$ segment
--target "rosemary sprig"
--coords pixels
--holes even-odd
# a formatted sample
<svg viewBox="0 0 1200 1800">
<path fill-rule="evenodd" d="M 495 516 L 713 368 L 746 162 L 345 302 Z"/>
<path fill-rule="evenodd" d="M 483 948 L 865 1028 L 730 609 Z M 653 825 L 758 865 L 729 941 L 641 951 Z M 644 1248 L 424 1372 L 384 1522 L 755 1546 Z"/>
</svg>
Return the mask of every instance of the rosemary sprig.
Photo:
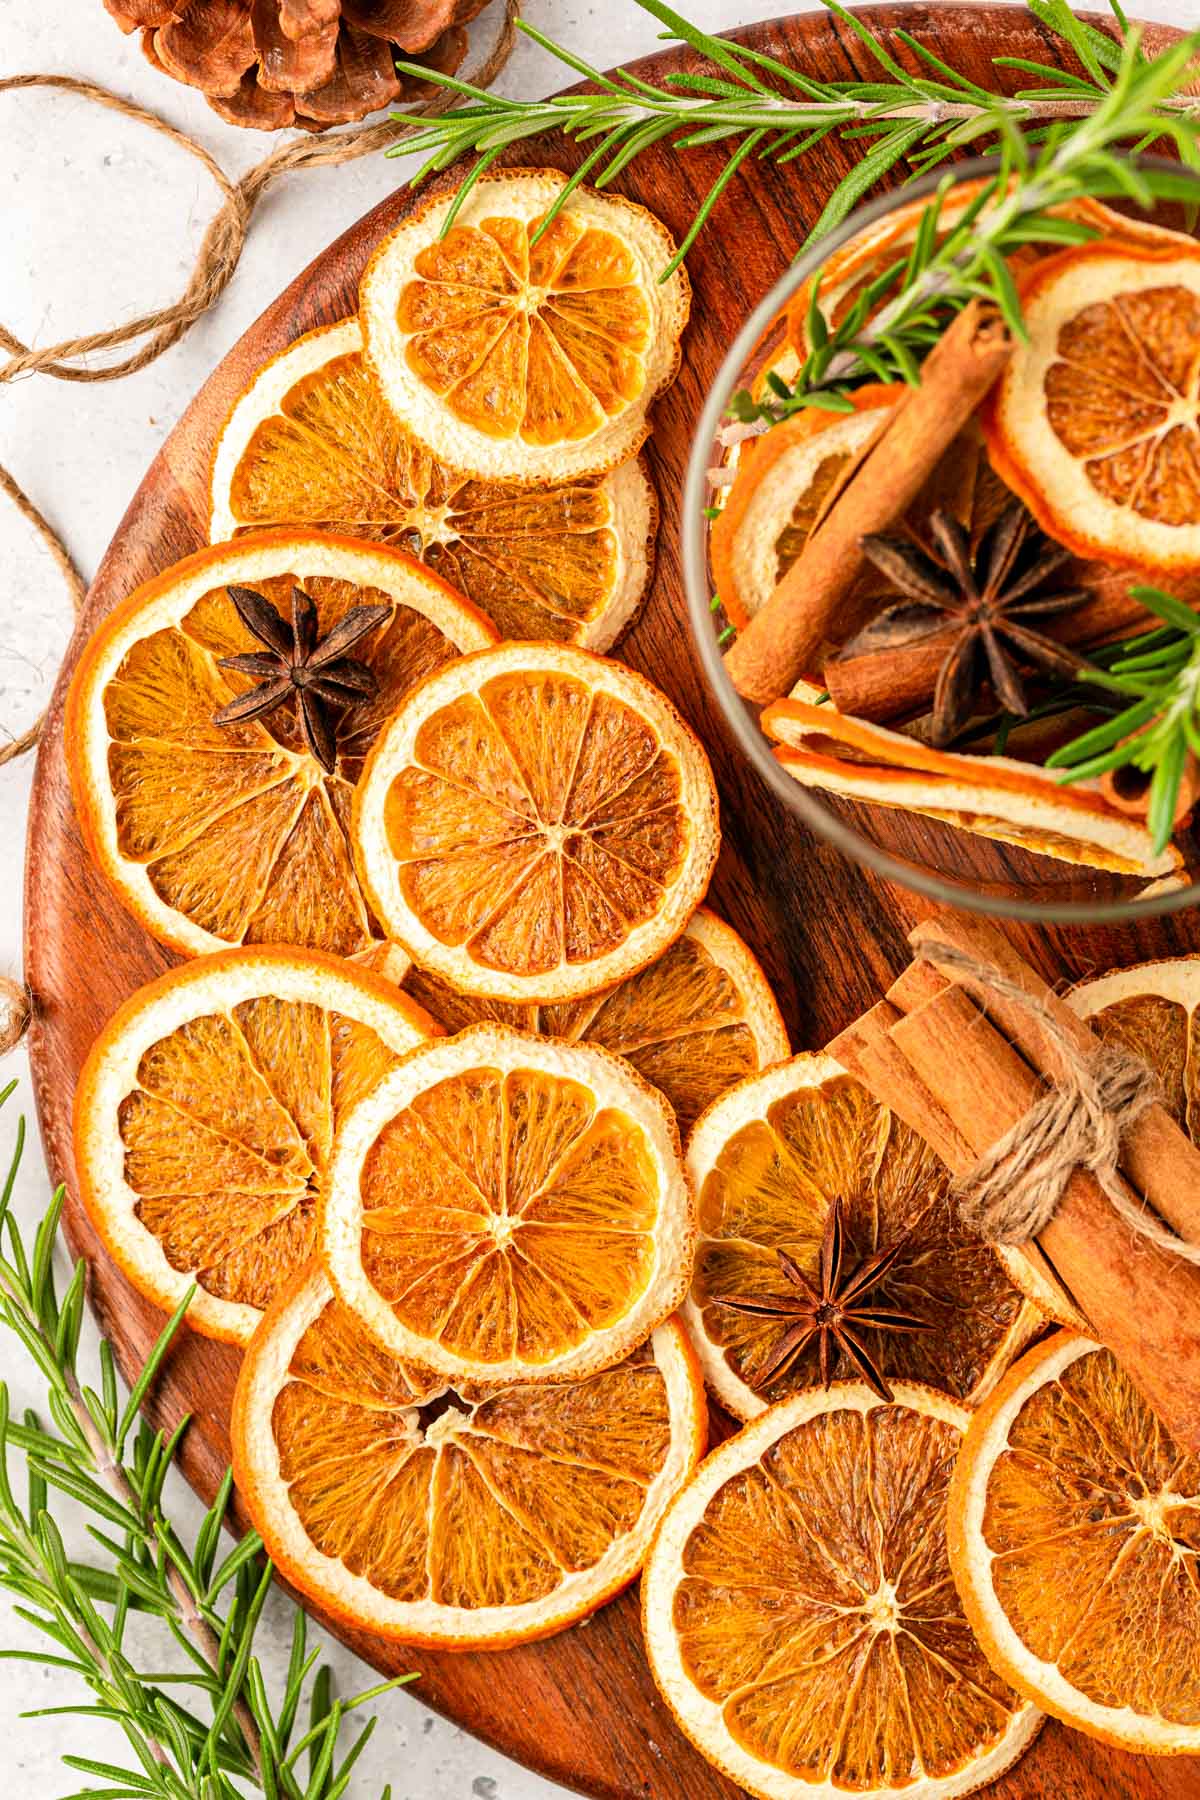
<svg viewBox="0 0 1200 1800">
<path fill-rule="evenodd" d="M 1176 143 L 1181 157 L 1200 167 L 1195 148 L 1200 101 L 1182 92 L 1187 65 L 1200 45 L 1200 34 L 1148 60 L 1118 1 L 1109 0 L 1118 34 L 1117 41 L 1076 18 L 1065 0 L 1027 0 L 1028 12 L 1075 56 L 1085 73 L 1078 76 L 1011 56 L 994 58 L 995 66 L 1032 75 L 1035 83 L 1008 97 L 988 90 L 942 62 L 906 31 L 895 34 L 917 60 L 921 73 L 909 73 L 878 36 L 836 0 L 821 1 L 861 42 L 879 71 L 873 80 L 820 81 L 770 56 L 702 31 L 661 0 L 634 0 L 665 27 L 660 37 L 687 45 L 709 67 L 675 72 L 657 86 L 623 69 L 605 75 L 525 22 L 522 31 L 597 91 L 536 101 L 510 100 L 417 65 L 398 62 L 400 72 L 438 84 L 465 102 L 433 121 L 398 111 L 391 116 L 417 125 L 413 134 L 385 154 L 423 156 L 413 184 L 470 153 L 477 157 L 446 216 L 446 230 L 477 179 L 517 142 L 558 129 L 588 151 L 544 221 L 543 230 L 582 179 L 604 188 L 644 151 L 666 140 L 679 150 L 717 143 L 730 145 L 728 157 L 700 206 L 664 279 L 687 253 L 740 164 L 750 157 L 786 163 L 806 154 L 831 135 L 864 142 L 867 152 L 835 190 L 811 235 L 821 236 L 843 220 L 868 190 L 904 160 L 916 174 L 933 168 L 964 146 L 1011 145 L 1018 134 L 1054 149 L 1071 128 L 1104 113 L 1111 119 L 1114 89 L 1132 101 L 1139 78 L 1156 69 L 1160 74 L 1141 90 L 1137 113 L 1118 136 L 1142 147 L 1164 135 Z M 1111 168 L 1108 192 L 1128 191 Z"/>
<path fill-rule="evenodd" d="M 1159 199 L 1196 199 L 1195 179 L 1175 169 L 1154 167 L 1134 155 L 1115 157 L 1114 146 L 1168 136 L 1191 168 L 1200 168 L 1200 115 L 1163 117 L 1163 108 L 1196 73 L 1200 32 L 1193 33 L 1154 59 L 1144 58 L 1136 30 L 1124 40 L 1109 90 L 1088 117 L 1072 125 L 1055 124 L 1039 146 L 1015 127 L 1001 110 L 994 115 L 1001 137 L 999 170 L 947 229 L 943 211 L 954 181 L 947 175 L 923 213 L 911 249 L 865 289 L 833 330 L 828 327 L 820 303 L 820 283 L 814 284 L 808 319 L 810 353 L 791 386 L 768 375 L 769 394 L 760 401 L 745 391 L 735 395 L 731 410 L 741 421 L 771 424 L 805 407 L 846 408 L 848 391 L 866 379 L 917 384 L 921 364 L 952 316 L 975 298 L 995 304 L 1018 339 L 1027 335 L 1008 258 L 1023 245 L 1048 243 L 1066 246 L 1089 241 L 1096 233 L 1078 221 L 1056 215 L 1056 209 L 1081 198 L 1128 197 L 1148 212 Z"/>
<path fill-rule="evenodd" d="M 1123 646 L 1125 654 L 1110 661 L 1107 668 L 1092 667 L 1081 671 L 1081 679 L 1104 687 L 1110 693 L 1126 697 L 1127 704 L 1110 718 L 1053 752 L 1046 765 L 1067 771 L 1062 778 L 1067 783 L 1095 777 L 1120 767 L 1131 767 L 1150 777 L 1147 822 L 1157 852 L 1162 852 L 1172 835 L 1180 785 L 1189 753 L 1200 756 L 1200 617 L 1181 601 L 1150 586 L 1131 589 L 1134 598 L 1165 622 L 1163 627 Z"/>
<path fill-rule="evenodd" d="M 47 1652 L 4 1650 L 0 1656 L 69 1671 L 88 1689 L 88 1700 L 26 1714 L 106 1718 L 123 1734 L 134 1763 L 121 1765 L 64 1753 L 63 1762 L 89 1779 L 69 1800 L 243 1800 L 248 1792 L 274 1800 L 340 1800 L 375 1725 L 372 1718 L 343 1751 L 343 1724 L 349 1714 L 399 1683 L 387 1681 L 346 1701 L 332 1699 L 328 1668 L 315 1669 L 320 1651 L 308 1649 L 306 1615 L 296 1607 L 284 1693 L 272 1700 L 255 1649 L 256 1632 L 273 1578 L 258 1535 L 250 1532 L 223 1556 L 218 1555 L 233 1483 L 228 1472 L 190 1548 L 164 1512 L 163 1490 L 187 1424 L 186 1418 L 168 1437 L 140 1417 L 140 1408 L 181 1323 L 189 1293 L 163 1331 L 123 1403 L 111 1346 L 101 1339 L 97 1388 L 83 1383 L 76 1368 L 85 1306 L 86 1266 L 79 1260 L 60 1299 L 52 1263 L 64 1195 L 60 1187 L 28 1246 L 10 1210 L 26 1132 L 20 1119 L 12 1161 L 0 1192 L 0 1322 L 14 1334 L 46 1379 L 48 1424 L 28 1410 L 20 1422 L 11 1417 L 7 1384 L 0 1383 L 0 1584 L 17 1598 L 16 1614 L 50 1641 Z M 125 1640 L 132 1613 L 156 1616 L 184 1661 L 182 1672 L 145 1672 L 136 1667 Z M 50 1500 L 64 1493 L 91 1515 L 87 1529 L 102 1555 L 89 1563 L 69 1559 Z M 23 1503 L 16 1494 L 9 1467 L 13 1452 L 24 1460 L 28 1485 Z M 17 1085 L 11 1082 L 0 1094 L 2 1106 Z"/>
</svg>

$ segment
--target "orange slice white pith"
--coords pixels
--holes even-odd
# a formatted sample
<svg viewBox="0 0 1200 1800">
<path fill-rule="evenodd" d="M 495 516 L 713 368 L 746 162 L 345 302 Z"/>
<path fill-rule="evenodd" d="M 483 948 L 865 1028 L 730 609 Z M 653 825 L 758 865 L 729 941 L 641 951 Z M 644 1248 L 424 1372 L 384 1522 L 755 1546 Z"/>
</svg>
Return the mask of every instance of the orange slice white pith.
<svg viewBox="0 0 1200 1800">
<path fill-rule="evenodd" d="M 236 1484 L 275 1564 L 302 1593 L 343 1622 L 378 1636 L 431 1647 L 491 1649 L 546 1637 L 593 1611 L 635 1577 L 663 1509 L 694 1468 L 706 1440 L 703 1387 L 680 1326 L 669 1319 L 619 1365 L 571 1383 L 504 1386 L 472 1406 L 448 1399 L 428 1412 L 418 1411 L 405 1368 L 371 1342 L 314 1269 L 276 1303 L 249 1350 L 238 1382 L 232 1427 Z"/>
<path fill-rule="evenodd" d="M 716 790 L 704 750 L 663 694 L 629 668 L 563 645 L 509 644 L 449 665 L 415 690 L 379 736 L 355 796 L 353 827 L 357 867 L 376 915 L 416 961 L 464 993 L 519 1002 L 564 1001 L 595 993 L 651 962 L 680 933 L 705 892 L 718 847 Z"/>
<path fill-rule="evenodd" d="M 1081 554 L 1146 568 L 1179 571 L 1200 562 L 1200 246 L 1153 251 L 1106 240 L 1064 253 L 1039 265 L 1022 285 L 1022 304 L 1029 340 L 1018 347 L 982 414 L 992 462 L 1046 530 Z"/>
<path fill-rule="evenodd" d="M 952 1800 L 986 1785 L 1016 1761 L 1036 1735 L 1042 1716 L 992 1671 L 972 1636 L 951 1582 L 945 1537 L 946 1493 L 969 1413 L 943 1394 L 905 1382 L 889 1406 L 860 1383 L 803 1391 L 769 1409 L 714 1451 L 669 1507 L 642 1575 L 643 1626 L 652 1673 L 679 1726 L 703 1754 L 746 1792 L 765 1800 Z"/>
<path fill-rule="evenodd" d="M 439 1029 L 418 1006 L 385 981 L 319 952 L 269 948 L 227 951 L 192 961 L 139 989 L 114 1015 L 95 1042 L 80 1077 L 75 1103 L 75 1157 L 81 1198 L 107 1249 L 134 1285 L 165 1310 L 175 1309 L 192 1281 L 198 1286 L 187 1319 L 202 1334 L 244 1344 L 274 1293 L 314 1254 L 317 1204 L 326 1178 L 335 1130 L 360 1095 Z"/>
<path fill-rule="evenodd" d="M 477 181 L 444 237 L 440 235 L 455 194 L 443 191 L 421 202 L 379 246 L 361 279 L 360 308 L 367 353 L 389 405 L 436 457 L 478 477 L 543 484 L 600 473 L 632 454 L 647 435 L 647 407 L 675 373 L 690 291 L 682 268 L 663 281 L 658 280 L 676 247 L 654 215 L 623 198 L 580 187 L 535 243 L 530 240 L 567 179 L 557 170 L 490 171 Z"/>
<path fill-rule="evenodd" d="M 910 1335 L 864 1330 L 858 1336 L 883 1378 L 927 1382 L 970 1405 L 988 1392 L 1041 1321 L 1040 1314 L 1016 1291 L 991 1249 L 959 1226 L 947 1171 L 914 1131 L 882 1106 L 829 1055 L 801 1055 L 737 1084 L 702 1115 L 687 1144 L 686 1161 L 697 1199 L 699 1234 L 695 1273 L 683 1316 L 713 1392 L 733 1414 L 746 1420 L 820 1378 L 816 1339 L 794 1361 L 763 1382 L 759 1377 L 791 1320 L 744 1313 L 725 1300 L 784 1300 L 796 1294 L 778 1261 L 781 1250 L 815 1283 L 822 1237 L 835 1201 L 841 1208 L 846 1279 L 865 1260 L 901 1241 L 903 1248 L 881 1285 L 872 1290 L 872 1303 L 907 1313 L 926 1328 Z M 831 1368 L 836 1379 L 856 1376 L 855 1364 L 836 1351 Z"/>
<path fill-rule="evenodd" d="M 592 1046 L 567 1044 L 480 1024 L 415 1053 L 365 1097 L 341 1125 L 325 1195 L 321 1231 L 322 1256 L 335 1289 L 380 1342 L 401 1358 L 419 1362 L 455 1381 L 551 1380 L 587 1372 L 624 1357 L 680 1303 L 686 1290 L 695 1238 L 694 1208 L 683 1170 L 674 1118 L 663 1098 L 620 1059 Z"/>
<path fill-rule="evenodd" d="M 855 411 L 840 414 L 809 408 L 740 446 L 735 480 L 726 494 L 710 536 L 711 573 L 729 621 L 740 630 L 765 603 L 788 568 L 795 561 L 838 480 L 879 429 L 882 419 L 905 391 L 902 386 L 876 385 L 859 390 L 853 397 Z"/>
<path fill-rule="evenodd" d="M 954 1577 L 969 1619 L 992 1667 L 1039 1706 L 1078 1730 L 1132 1752 L 1169 1755 L 1200 1752 L 1200 1460 L 1174 1443 L 1111 1354 L 1082 1336 L 1064 1331 L 1024 1355 L 970 1424 L 949 1495 L 949 1546 Z"/>
<path fill-rule="evenodd" d="M 701 1111 L 736 1081 L 789 1055 L 786 1028 L 764 973 L 747 945 L 729 925 L 701 906 L 681 935 L 652 963 L 612 989 L 580 1001 L 539 1006 L 480 1000 L 457 994 L 444 982 L 414 965 L 402 979 L 405 990 L 452 1032 L 486 1019 L 573 1042 L 591 1042 L 622 1056 L 669 1100 L 682 1132 L 689 1128 Z"/>
<path fill-rule="evenodd" d="M 379 936 L 353 869 L 347 834 L 354 783 L 381 723 L 420 677 L 457 656 L 495 642 L 495 630 L 479 611 L 414 560 L 388 548 L 304 530 L 255 534 L 190 556 L 134 591 L 97 629 L 85 649 L 70 689 L 65 724 L 66 753 L 78 812 L 92 855 L 125 905 L 153 935 L 180 952 L 195 954 L 235 943 L 290 942 L 350 955 L 364 950 Z M 260 649 L 241 623 L 226 589 L 232 583 L 260 591 L 289 617 L 291 589 L 299 583 L 319 605 L 322 632 L 355 604 L 390 603 L 392 616 L 353 650 L 377 674 L 379 694 L 344 714 L 338 726 L 338 767 L 328 776 L 302 744 L 290 706 L 244 725 L 219 727 L 212 715 L 253 682 L 216 666 L 228 654 Z"/>
<path fill-rule="evenodd" d="M 1158 854 L 1143 823 L 1110 807 L 1093 785 L 1063 786 L 1051 772 L 1013 758 L 939 751 L 905 734 L 794 698 L 775 702 L 762 713 L 762 728 L 776 743 L 775 755 L 790 775 L 806 787 L 912 812 L 1061 861 L 1141 876 L 1169 875 L 1180 866 L 1180 855 L 1172 845 Z"/>
<path fill-rule="evenodd" d="M 485 611 L 505 637 L 575 642 L 602 653 L 627 627 L 645 592 L 652 568 L 658 504 L 642 462 L 631 457 L 594 482 L 572 481 L 538 490 L 473 479 L 439 461 L 418 445 L 386 402 L 362 350 L 361 328 L 356 317 L 309 332 L 261 368 L 234 406 L 218 442 L 213 465 L 210 535 L 216 542 L 246 530 L 288 525 L 314 526 L 381 540 L 415 556 Z"/>
</svg>

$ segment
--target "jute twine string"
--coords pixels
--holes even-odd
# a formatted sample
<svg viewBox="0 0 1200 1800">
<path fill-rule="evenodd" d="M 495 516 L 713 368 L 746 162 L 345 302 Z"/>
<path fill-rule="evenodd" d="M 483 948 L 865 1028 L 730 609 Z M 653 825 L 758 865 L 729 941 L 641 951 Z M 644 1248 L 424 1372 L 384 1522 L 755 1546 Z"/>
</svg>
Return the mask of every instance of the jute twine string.
<svg viewBox="0 0 1200 1800">
<path fill-rule="evenodd" d="M 1122 1221 L 1136 1236 L 1187 1262 L 1200 1265 L 1200 1246 L 1192 1245 L 1160 1224 L 1145 1204 L 1138 1204 L 1118 1169 L 1122 1139 L 1144 1110 L 1161 1097 L 1156 1075 L 1141 1059 L 1112 1042 L 1085 1052 L 1046 1006 L 995 968 L 950 945 L 929 940 L 918 947 L 917 956 L 946 974 L 964 976 L 973 984 L 1017 1004 L 1034 1019 L 1061 1059 L 1062 1075 L 1029 1110 L 954 1186 L 962 1221 L 992 1243 L 1021 1244 L 1037 1236 L 1053 1218 L 1072 1172 L 1079 1167 L 1092 1174 Z"/>
<path fill-rule="evenodd" d="M 313 168 L 341 164 L 382 150 L 420 128 L 420 124 L 385 120 L 321 137 L 303 137 L 283 143 L 235 182 L 200 144 L 156 114 L 93 82 L 64 75 L 40 73 L 0 78 L 0 93 L 40 87 L 67 91 L 155 131 L 193 156 L 214 180 L 223 202 L 207 227 L 185 290 L 177 301 L 113 328 L 82 334 L 34 351 L 0 322 L 0 346 L 10 354 L 0 366 L 0 385 L 29 374 L 45 374 L 64 381 L 91 383 L 119 379 L 145 367 L 179 339 L 219 299 L 239 264 L 252 215 L 266 192 L 284 175 Z M 76 613 L 87 590 L 60 536 L 1 462 L 0 487 L 43 539 L 66 579 Z M 494 42 L 462 79 L 486 89 L 506 64 L 515 40 L 521 0 L 506 0 Z M 29 750 L 38 740 L 42 720 L 0 750 L 0 766 Z M 137 348 L 118 361 L 92 368 L 76 359 L 140 341 Z M 448 111 L 458 96 L 441 89 L 420 110 L 427 117 Z"/>
</svg>

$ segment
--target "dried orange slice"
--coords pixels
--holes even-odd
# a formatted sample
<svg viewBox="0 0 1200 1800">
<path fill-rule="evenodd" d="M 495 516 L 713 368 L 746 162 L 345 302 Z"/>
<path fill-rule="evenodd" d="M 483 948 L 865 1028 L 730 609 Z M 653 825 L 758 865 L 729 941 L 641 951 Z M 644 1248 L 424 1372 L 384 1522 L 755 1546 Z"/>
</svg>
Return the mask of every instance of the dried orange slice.
<svg viewBox="0 0 1200 1800">
<path fill-rule="evenodd" d="M 524 1002 L 566 1001 L 593 994 L 651 962 L 681 932 L 706 889 L 718 847 L 716 790 L 702 746 L 662 694 L 629 668 L 563 645 L 508 644 L 441 669 L 416 689 L 379 736 L 356 794 L 353 827 L 359 872 L 378 918 L 415 960 L 465 994 Z"/>
<path fill-rule="evenodd" d="M 710 536 L 710 559 L 715 586 L 729 621 L 741 630 L 765 602 L 799 554 L 840 477 L 873 437 L 885 414 L 905 392 L 903 386 L 877 384 L 860 389 L 853 397 L 854 411 L 846 414 L 807 409 L 739 446 L 735 479 L 726 494 Z"/>
<path fill-rule="evenodd" d="M 1071 1005 L 1101 1038 L 1119 1043 L 1149 1063 L 1157 1075 L 1162 1102 L 1193 1141 L 1200 1141 L 1200 960 L 1200 956 L 1185 956 L 1133 965 L 1077 985 L 1067 997 Z"/>
<path fill-rule="evenodd" d="M 234 1477 L 270 1556 L 295 1588 L 345 1624 L 381 1637 L 432 1647 L 491 1649 L 547 1637 L 595 1610 L 634 1578 L 662 1512 L 699 1460 L 707 1434 L 702 1383 L 679 1324 L 669 1319 L 619 1365 L 573 1382 L 503 1387 L 471 1405 L 448 1393 L 422 1407 L 409 1370 L 372 1342 L 314 1269 L 275 1304 L 246 1354 L 236 1393 L 232 1425 Z"/>
<path fill-rule="evenodd" d="M 532 489 L 462 476 L 421 449 L 383 399 L 378 382 L 363 356 L 360 322 L 350 319 L 310 332 L 262 367 L 234 406 L 218 442 L 213 465 L 210 534 L 215 542 L 245 530 L 286 525 L 313 526 L 386 542 L 416 557 L 484 610 L 506 637 L 563 640 L 604 652 L 629 624 L 645 592 L 652 569 L 658 504 L 641 460 L 629 458 L 599 480 Z"/>
<path fill-rule="evenodd" d="M 740 1078 L 785 1058 L 790 1050 L 783 1018 L 757 959 L 733 929 L 702 906 L 681 934 L 655 961 L 613 989 L 581 1001 L 544 1006 L 478 1000 L 456 994 L 447 983 L 414 966 L 404 978 L 404 989 L 452 1032 L 487 1018 L 571 1042 L 595 1043 L 623 1057 L 669 1100 L 682 1132 L 688 1129 L 702 1110 Z"/>
<path fill-rule="evenodd" d="M 681 1302 L 689 1277 L 696 1221 L 667 1102 L 623 1061 L 591 1045 L 571 1045 L 482 1024 L 414 1053 L 362 1100 L 341 1126 L 327 1188 L 321 1230 L 323 1259 L 337 1292 L 384 1347 L 457 1380 L 558 1379 L 620 1360 Z"/>
<path fill-rule="evenodd" d="M 779 1261 L 781 1251 L 815 1282 L 821 1241 L 834 1205 L 840 1205 L 846 1279 L 864 1261 L 901 1241 L 900 1255 L 871 1295 L 872 1303 L 908 1314 L 926 1328 L 910 1334 L 865 1330 L 859 1334 L 871 1361 L 889 1383 L 896 1379 L 930 1382 L 969 1405 L 988 1392 L 1042 1320 L 1012 1285 L 991 1249 L 959 1226 L 945 1168 L 912 1130 L 880 1104 L 829 1055 L 807 1053 L 740 1082 L 704 1113 L 687 1143 L 687 1166 L 697 1197 L 700 1231 L 693 1284 L 683 1315 L 709 1382 L 722 1404 L 744 1420 L 820 1378 L 815 1340 L 775 1375 L 761 1377 L 791 1320 L 744 1312 L 727 1301 L 785 1301 L 796 1293 Z M 840 1352 L 831 1366 L 834 1377 L 856 1377 L 855 1365 Z"/>
<path fill-rule="evenodd" d="M 910 736 L 797 698 L 774 702 L 762 715 L 763 730 L 777 742 L 776 756 L 788 773 L 805 787 L 915 813 L 1061 861 L 1142 876 L 1169 875 L 1181 866 L 1180 854 L 1171 844 L 1159 854 L 1143 823 L 1109 805 L 1095 784 L 1065 786 L 1037 765 L 998 755 L 984 756 L 937 750 Z"/>
<path fill-rule="evenodd" d="M 310 532 L 262 533 L 191 555 L 136 590 L 101 624 L 84 651 L 70 691 L 64 730 L 77 808 L 91 852 L 123 903 L 153 935 L 180 952 L 195 954 L 235 943 L 288 942 L 356 955 L 379 936 L 354 873 L 347 837 L 353 787 L 380 724 L 420 677 L 459 655 L 496 641 L 491 622 L 430 572 L 393 549 Z M 290 707 L 238 726 L 218 727 L 212 715 L 253 682 L 217 667 L 224 656 L 259 649 L 239 619 L 227 591 L 230 583 L 259 590 L 287 615 L 296 583 L 316 599 L 324 632 L 353 605 L 388 603 L 392 616 L 353 651 L 376 672 L 379 694 L 344 714 L 338 730 L 338 765 L 328 776 L 302 743 Z"/>
<path fill-rule="evenodd" d="M 174 1310 L 193 1281 L 198 1289 L 186 1317 L 201 1334 L 240 1343 L 248 1340 L 264 1308 L 291 1274 L 310 1260 L 316 1243 L 316 1208 L 326 1177 L 335 1129 L 360 1095 L 441 1028 L 389 983 L 319 952 L 272 948 L 228 951 L 192 961 L 137 990 L 97 1037 L 81 1075 L 75 1098 L 75 1156 L 81 1200 L 110 1254 L 137 1288 L 165 1310 Z"/>
<path fill-rule="evenodd" d="M 659 276 L 676 251 L 670 236 L 654 215 L 624 198 L 580 187 L 540 235 L 537 229 L 566 182 L 555 170 L 506 169 L 481 176 L 443 235 L 455 193 L 443 190 L 420 204 L 379 246 L 361 279 L 360 307 L 367 353 L 389 405 L 438 459 L 480 477 L 538 484 L 597 474 L 628 457 L 648 435 L 647 407 L 675 373 L 691 295 L 682 267 L 663 282 Z"/>
<path fill-rule="evenodd" d="M 1026 1750 L 1042 1718 L 991 1670 L 969 1629 L 951 1582 L 945 1539 L 946 1493 L 969 1414 L 946 1395 L 906 1382 L 887 1405 L 862 1383 L 807 1390 L 769 1409 L 712 1453 L 667 1510 L 643 1574 L 643 1626 L 653 1676 L 682 1730 L 705 1756 L 745 1791 L 764 1800 L 953 1800 L 994 1780 Z"/>
<path fill-rule="evenodd" d="M 973 1629 L 992 1667 L 1038 1706 L 1092 1737 L 1145 1755 L 1200 1752 L 1200 1460 L 1174 1443 L 1111 1354 L 1085 1337 L 1062 1331 L 1024 1355 L 969 1424 L 949 1498 L 949 1546 L 954 1578 Z"/>
<path fill-rule="evenodd" d="M 1040 264 L 1021 286 L 1027 333 L 981 415 L 993 464 L 1046 530 L 1081 554 L 1171 572 L 1200 561 L 1200 456 L 1195 448 L 1200 417 L 1200 245 L 1155 252 L 1108 240 L 1061 254 Z"/>
</svg>

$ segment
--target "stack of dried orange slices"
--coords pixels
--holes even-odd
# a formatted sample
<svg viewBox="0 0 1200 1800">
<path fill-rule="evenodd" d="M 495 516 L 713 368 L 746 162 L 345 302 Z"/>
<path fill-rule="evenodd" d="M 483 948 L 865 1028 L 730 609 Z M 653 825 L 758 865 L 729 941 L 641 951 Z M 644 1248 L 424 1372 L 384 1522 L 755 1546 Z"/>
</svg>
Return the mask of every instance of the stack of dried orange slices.
<svg viewBox="0 0 1200 1800">
<path fill-rule="evenodd" d="M 628 200 L 580 188 L 548 224 L 544 222 L 566 179 L 556 171 L 510 170 L 482 176 L 445 231 L 452 194 L 434 195 L 417 206 L 376 251 L 362 278 L 359 316 L 311 332 L 265 365 L 238 397 L 220 436 L 212 469 L 210 533 L 213 542 L 265 527 L 314 526 L 381 540 L 407 550 L 483 609 L 505 637 L 559 641 L 605 652 L 630 624 L 651 576 L 658 504 L 638 452 L 648 432 L 648 406 L 674 372 L 690 299 L 684 271 L 658 280 L 675 247 L 656 218 Z"/>
<path fill-rule="evenodd" d="M 727 1083 L 788 1053 L 782 1021 L 758 964 L 730 927 L 699 911 L 718 848 L 716 792 L 703 749 L 663 695 L 641 677 L 579 645 L 611 643 L 646 586 L 655 503 L 637 459 L 651 400 L 675 369 L 687 280 L 656 281 L 674 246 L 642 209 L 582 192 L 539 234 L 563 176 L 487 179 L 443 238 L 444 200 L 420 209 L 382 246 L 364 284 L 364 319 L 311 335 L 259 374 L 235 409 L 216 452 L 213 494 L 231 535 L 134 592 L 89 643 L 69 696 L 67 750 L 87 842 L 123 903 L 157 938 L 193 959 L 132 996 L 96 1040 L 78 1089 L 76 1139 L 82 1197 L 97 1231 L 134 1286 L 205 1334 L 247 1346 L 234 1428 L 237 1475 L 267 1544 L 302 1589 L 334 1614 L 414 1642 L 489 1645 L 541 1636 L 588 1612 L 637 1573 L 657 1519 L 702 1452 L 704 1383 L 675 1311 L 689 1284 L 696 1227 L 673 1104 L 689 1119 Z M 453 1037 L 395 981 L 404 974 L 456 1026 Z"/>
</svg>

